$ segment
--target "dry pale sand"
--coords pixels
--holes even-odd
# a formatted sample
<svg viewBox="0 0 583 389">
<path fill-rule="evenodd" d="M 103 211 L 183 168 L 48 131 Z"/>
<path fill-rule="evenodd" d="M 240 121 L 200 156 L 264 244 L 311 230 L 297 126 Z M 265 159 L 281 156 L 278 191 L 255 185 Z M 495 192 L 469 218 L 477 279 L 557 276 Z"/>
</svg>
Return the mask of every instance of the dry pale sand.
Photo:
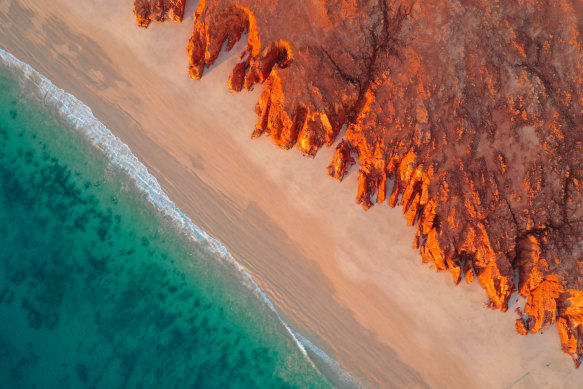
<svg viewBox="0 0 583 389">
<path fill-rule="evenodd" d="M 176 202 L 196 223 L 223 242 L 250 272 L 294 324 L 363 382 L 384 387 L 415 387 L 570 388 L 583 387 L 583 370 L 575 370 L 569 357 L 561 352 L 556 327 L 541 335 L 519 336 L 514 331 L 513 305 L 505 315 L 485 307 L 486 295 L 476 284 L 454 287 L 449 274 L 438 274 L 420 263 L 419 254 L 411 248 L 414 231 L 406 226 L 400 210 L 381 205 L 365 212 L 355 204 L 356 174 L 352 174 L 340 185 L 327 177 L 325 171 L 332 152 L 325 148 L 315 160 L 301 157 L 297 151 L 280 151 L 266 138 L 252 141 L 249 137 L 255 121 L 253 107 L 259 91 L 234 95 L 225 90 L 226 77 L 236 59 L 225 55 L 197 82 L 187 78 L 185 48 L 191 27 L 194 4 L 189 4 L 183 24 L 155 24 L 146 30 L 137 28 L 131 11 L 132 1 L 98 0 L 87 2 L 72 0 L 0 0 L 0 45 L 91 106 L 95 114 L 140 157 Z"/>
</svg>

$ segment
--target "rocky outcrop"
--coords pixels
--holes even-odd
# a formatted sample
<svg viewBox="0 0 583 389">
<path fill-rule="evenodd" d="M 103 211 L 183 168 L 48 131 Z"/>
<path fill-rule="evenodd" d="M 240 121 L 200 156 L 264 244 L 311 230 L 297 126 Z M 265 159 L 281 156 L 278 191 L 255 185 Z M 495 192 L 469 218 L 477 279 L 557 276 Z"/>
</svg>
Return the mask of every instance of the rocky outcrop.
<svg viewBox="0 0 583 389">
<path fill-rule="evenodd" d="M 579 364 L 583 355 L 583 184 L 583 37 L 583 6 L 577 1 L 538 2 L 534 0 L 495 2 L 420 1 L 406 0 L 324 1 L 311 0 L 208 0 L 199 2 L 188 50 L 190 76 L 197 79 L 216 59 L 225 41 L 228 50 L 246 33 L 247 47 L 229 79 L 229 87 L 236 91 L 262 83 L 264 87 L 256 107 L 258 121 L 253 136 L 268 134 L 280 148 L 297 147 L 304 155 L 313 156 L 325 144 L 332 146 L 344 125 L 346 129 L 328 173 L 340 181 L 349 167 L 353 152 L 359 159 L 357 202 L 365 208 L 388 201 L 389 206 L 401 205 L 408 223 L 418 228 L 413 247 L 419 248 L 423 261 L 433 263 L 438 271 L 450 271 L 455 283 L 477 279 L 488 295 L 491 308 L 507 310 L 510 297 L 515 291 L 528 299 L 516 324 L 518 333 L 538 332 L 557 322 L 563 349 Z"/>
<path fill-rule="evenodd" d="M 328 167 L 329 175 L 341 183 L 346 173 L 355 163 L 355 161 L 351 154 L 351 149 L 349 144 L 346 140 L 342 139 L 336 147 L 332 163 Z"/>
<path fill-rule="evenodd" d="M 134 0 L 134 14 L 140 27 L 148 27 L 150 21 L 155 21 L 162 22 L 165 20 L 169 20 L 175 22 L 181 22 L 183 17 L 186 0 Z"/>
</svg>

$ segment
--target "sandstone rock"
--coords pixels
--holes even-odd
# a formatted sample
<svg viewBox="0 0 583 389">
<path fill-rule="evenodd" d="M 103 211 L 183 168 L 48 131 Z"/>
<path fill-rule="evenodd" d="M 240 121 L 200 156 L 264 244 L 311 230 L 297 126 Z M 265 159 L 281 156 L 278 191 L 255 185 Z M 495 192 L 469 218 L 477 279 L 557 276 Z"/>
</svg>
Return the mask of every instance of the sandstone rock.
<svg viewBox="0 0 583 389">
<path fill-rule="evenodd" d="M 528 330 L 527 327 L 522 319 L 516 319 L 515 323 L 515 327 L 518 334 L 523 335 L 524 335 L 528 334 Z"/>
<path fill-rule="evenodd" d="M 188 50 L 190 76 L 197 79 L 216 59 L 225 40 L 228 49 L 247 32 L 247 59 L 236 66 L 228 84 L 233 91 L 264 83 L 257 107 L 258 122 L 252 136 L 269 135 L 279 147 L 290 148 L 295 144 L 304 155 L 313 156 L 324 144 L 331 145 L 346 124 L 345 145 L 358 156 L 359 168 L 357 202 L 366 208 L 386 200 L 388 181 L 393 188 L 387 199 L 390 206 L 402 205 L 407 221 L 419 228 L 414 243 L 420 250 L 423 261 L 434 263 L 437 271 L 450 270 L 456 281 L 477 279 L 490 297 L 490 307 L 506 310 L 511 293 L 517 292 L 529 299 L 524 309 L 533 322 L 516 323 L 518 332 L 537 332 L 557 321 L 564 350 L 578 363 L 582 357 L 583 265 L 583 131 L 583 5 L 577 1 L 543 2 L 533 0 L 496 2 L 417 1 L 409 0 L 320 1 L 312 0 L 208 0 L 199 2 Z M 329 171 L 339 180 L 348 157 L 338 149 Z"/>
<path fill-rule="evenodd" d="M 336 146 L 334 157 L 332 163 L 328 167 L 328 171 L 329 175 L 341 183 L 346 173 L 351 166 L 355 164 L 354 159 L 351 154 L 351 150 L 349 144 L 344 139 Z"/>
<path fill-rule="evenodd" d="M 515 322 L 515 328 L 517 332 L 521 335 L 527 335 L 532 324 L 531 323 L 532 321 L 530 317 L 524 315 L 520 309 L 516 307 L 515 311 L 519 316 L 519 317 Z"/>
<path fill-rule="evenodd" d="M 134 14 L 140 27 L 148 27 L 151 20 L 161 22 L 168 20 L 175 22 L 181 22 L 183 17 L 186 0 L 134 0 Z"/>
<path fill-rule="evenodd" d="M 534 290 L 530 290 L 528 296 L 528 300 L 524 310 L 526 314 L 533 318 L 533 324 L 530 330 L 533 334 L 549 327 L 555 321 L 557 309 L 557 300 L 562 290 L 555 275 L 551 275 L 544 278 Z"/>
<path fill-rule="evenodd" d="M 228 81 L 228 87 L 231 91 L 235 92 L 239 92 L 242 90 L 244 79 L 246 68 L 248 65 L 244 62 L 239 62 L 233 69 Z"/>
</svg>

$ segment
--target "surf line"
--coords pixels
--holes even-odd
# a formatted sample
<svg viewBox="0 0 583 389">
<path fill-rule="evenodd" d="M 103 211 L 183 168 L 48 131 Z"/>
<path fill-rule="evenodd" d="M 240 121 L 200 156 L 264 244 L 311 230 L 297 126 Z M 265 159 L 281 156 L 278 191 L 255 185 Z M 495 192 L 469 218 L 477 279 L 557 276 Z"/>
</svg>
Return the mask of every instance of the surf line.
<svg viewBox="0 0 583 389">
<path fill-rule="evenodd" d="M 243 278 L 244 282 L 267 306 L 272 311 L 304 355 L 313 366 L 317 368 L 309 354 L 308 350 L 321 359 L 341 382 L 348 386 L 360 386 L 355 378 L 342 368 L 339 363 L 299 333 L 291 329 L 274 304 L 241 263 L 237 261 L 224 245 L 199 227 L 181 210 L 175 204 L 161 187 L 157 179 L 148 171 L 146 167 L 132 152 L 129 147 L 116 136 L 100 121 L 95 117 L 91 109 L 77 98 L 58 87 L 28 64 L 18 59 L 0 47 L 0 63 L 2 70 L 10 72 L 11 77 L 18 82 L 22 92 L 28 93 L 51 112 L 71 126 L 73 130 L 88 140 L 105 155 L 106 160 L 129 177 L 152 205 L 170 219 L 192 239 L 196 242 L 205 244 L 209 251 L 233 265 Z"/>
</svg>

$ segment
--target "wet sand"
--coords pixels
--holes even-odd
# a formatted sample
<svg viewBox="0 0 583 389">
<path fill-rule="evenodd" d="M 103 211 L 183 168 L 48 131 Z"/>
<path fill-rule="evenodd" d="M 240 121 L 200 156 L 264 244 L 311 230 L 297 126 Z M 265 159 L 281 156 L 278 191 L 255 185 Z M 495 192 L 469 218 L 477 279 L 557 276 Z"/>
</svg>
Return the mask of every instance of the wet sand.
<svg viewBox="0 0 583 389">
<path fill-rule="evenodd" d="M 575 387 L 583 381 L 583 370 L 575 370 L 569 357 L 561 351 L 555 325 L 541 335 L 519 336 L 514 332 L 515 298 L 506 314 L 486 308 L 487 297 L 477 284 L 453 286 L 451 275 L 435 273 L 429 266 L 422 265 L 418 253 L 411 248 L 415 230 L 406 226 L 401 210 L 378 204 L 366 213 L 355 201 L 357 175 L 353 171 L 341 185 L 326 176 L 326 169 L 333 151 L 324 148 L 315 159 L 301 157 L 297 150 L 284 151 L 276 148 L 268 138 L 249 139 L 255 122 L 254 105 L 260 90 L 233 94 L 226 90 L 226 80 L 236 57 L 223 54 L 200 82 L 188 79 L 185 47 L 191 30 L 194 4 L 188 4 L 183 24 L 153 24 L 146 30 L 137 28 L 129 2 L 103 0 L 87 3 L 65 0 L 38 2 L 27 0 L 0 0 L 0 45 L 51 79 L 54 83 L 92 107 L 96 116 L 127 144 L 159 180 L 174 201 L 192 220 L 226 245 L 297 328 L 337 360 L 348 371 L 363 382 L 384 387 L 515 387 Z"/>
</svg>

